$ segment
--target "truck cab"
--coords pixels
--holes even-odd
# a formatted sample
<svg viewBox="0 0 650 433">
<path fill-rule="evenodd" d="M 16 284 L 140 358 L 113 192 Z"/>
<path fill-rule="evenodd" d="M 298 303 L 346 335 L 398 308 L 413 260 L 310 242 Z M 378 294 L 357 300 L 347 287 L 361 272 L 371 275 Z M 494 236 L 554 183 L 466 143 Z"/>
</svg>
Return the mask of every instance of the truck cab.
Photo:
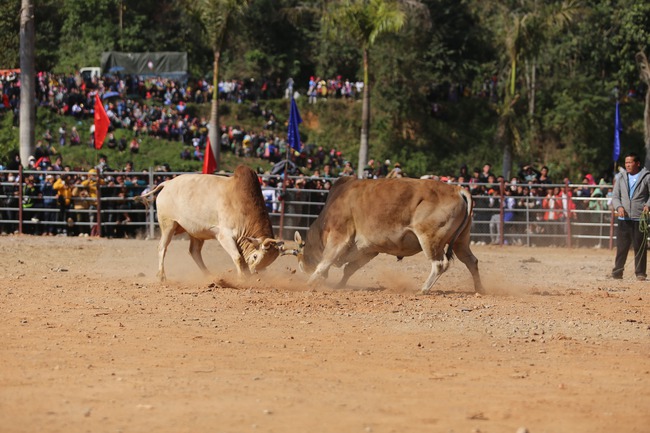
<svg viewBox="0 0 650 433">
<path fill-rule="evenodd" d="M 79 70 L 79 71 L 82 78 L 85 82 L 90 82 L 94 78 L 100 78 L 101 74 L 101 68 L 99 67 L 84 67 Z"/>
</svg>

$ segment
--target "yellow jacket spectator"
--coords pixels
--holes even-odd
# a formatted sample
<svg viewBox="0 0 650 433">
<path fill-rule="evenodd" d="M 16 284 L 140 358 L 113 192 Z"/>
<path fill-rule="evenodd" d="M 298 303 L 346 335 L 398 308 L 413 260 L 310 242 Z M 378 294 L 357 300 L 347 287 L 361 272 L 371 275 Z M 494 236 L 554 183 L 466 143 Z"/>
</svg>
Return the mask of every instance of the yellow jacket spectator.
<svg viewBox="0 0 650 433">
<path fill-rule="evenodd" d="M 103 179 L 98 181 L 98 174 L 96 169 L 90 169 L 88 172 L 88 178 L 81 182 L 81 188 L 86 190 L 89 198 L 96 199 L 97 197 L 97 191 L 98 185 L 106 185 Z M 92 200 L 90 203 L 93 205 L 96 205 L 96 200 Z"/>
<path fill-rule="evenodd" d="M 70 177 L 71 176 L 67 175 L 63 177 L 59 177 L 53 184 L 53 188 L 57 193 L 56 197 L 58 203 L 60 207 L 62 206 L 69 207 L 71 202 L 72 194 L 72 188 L 70 184 Z"/>
</svg>

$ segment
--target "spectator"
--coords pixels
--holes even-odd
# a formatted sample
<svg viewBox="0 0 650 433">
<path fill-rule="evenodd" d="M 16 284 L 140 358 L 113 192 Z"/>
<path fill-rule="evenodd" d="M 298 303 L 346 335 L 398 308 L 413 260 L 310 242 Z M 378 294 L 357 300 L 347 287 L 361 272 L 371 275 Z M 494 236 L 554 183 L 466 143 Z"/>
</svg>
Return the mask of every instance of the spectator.
<svg viewBox="0 0 650 433">
<path fill-rule="evenodd" d="M 521 167 L 520 172 L 519 170 L 518 177 L 521 182 L 529 184 L 531 183 L 535 184 L 539 183 L 539 178 L 541 173 L 535 169 L 532 165 L 528 164 Z"/>
<path fill-rule="evenodd" d="M 63 169 L 62 156 L 58 155 L 57 155 L 55 159 L 55 162 L 51 165 L 53 171 L 63 171 Z"/>
<path fill-rule="evenodd" d="M 109 132 L 106 144 L 109 149 L 116 149 L 117 147 L 117 141 L 113 132 Z"/>
<path fill-rule="evenodd" d="M 375 163 L 374 159 L 370 159 L 363 172 L 363 177 L 366 179 L 370 179 L 375 178 Z"/>
<path fill-rule="evenodd" d="M 54 224 L 57 220 L 57 214 L 55 211 L 57 207 L 56 196 L 56 192 L 53 187 L 54 177 L 52 174 L 47 174 L 40 184 L 40 192 L 41 192 L 43 208 L 46 208 L 42 218 L 44 225 L 42 235 L 53 236 L 56 232 Z"/>
<path fill-rule="evenodd" d="M 469 181 L 470 177 L 471 177 L 469 171 L 468 172 L 468 167 L 466 164 L 462 164 L 460 167 L 458 176 L 456 177 L 462 177 L 466 180 L 464 181 Z"/>
<path fill-rule="evenodd" d="M 386 178 L 400 178 L 404 176 L 404 174 L 401 168 L 401 164 L 397 161 L 394 165 L 393 169 L 386 175 Z"/>
<path fill-rule="evenodd" d="M 135 154 L 139 153 L 140 143 L 138 139 L 134 137 L 131 141 L 129 145 L 130 152 L 133 154 Z"/>
<path fill-rule="evenodd" d="M 492 244 L 499 244 L 501 241 L 501 222 L 500 211 L 501 201 L 500 196 L 496 189 L 490 188 L 488 191 L 489 200 L 488 201 L 489 228 L 491 241 Z"/>
<path fill-rule="evenodd" d="M 36 208 L 40 208 L 42 203 L 42 196 L 39 189 L 35 184 L 34 174 L 30 174 L 25 177 L 25 183 L 23 187 L 23 198 L 22 202 L 23 214 L 23 221 L 29 222 L 23 230 L 26 234 L 39 234 L 40 230 L 38 214 L 31 209 Z"/>
<path fill-rule="evenodd" d="M 107 156 L 104 154 L 100 154 L 99 157 L 99 162 L 94 168 L 95 170 L 101 174 L 108 172 L 114 171 L 109 165 Z"/>
<path fill-rule="evenodd" d="M 625 264 L 630 247 L 632 246 L 635 253 L 634 256 L 635 274 L 638 280 L 646 281 L 647 275 L 647 251 L 646 247 L 648 232 L 640 230 L 642 216 L 647 217 L 650 210 L 650 172 L 642 164 L 641 160 L 636 153 L 628 153 L 625 157 L 625 172 L 617 174 L 614 186 L 612 205 L 618 218 L 617 233 L 617 248 L 614 267 L 611 274 L 614 279 L 622 279 Z"/>
<path fill-rule="evenodd" d="M 48 149 L 50 149 L 52 145 L 53 139 L 50 129 L 48 128 L 44 134 L 43 135 L 43 140 L 44 140 L 46 144 Z"/>
<path fill-rule="evenodd" d="M 388 159 L 386 159 L 383 164 L 379 167 L 377 173 L 377 177 L 386 177 L 391 170 L 390 165 L 391 167 L 391 161 Z"/>
<path fill-rule="evenodd" d="M 286 82 L 285 93 L 284 98 L 289 100 L 292 96 L 293 98 L 294 90 L 293 92 L 294 86 L 294 81 L 292 77 L 289 77 Z"/>
<path fill-rule="evenodd" d="M 184 147 L 180 154 L 180 158 L 183 160 L 191 160 L 192 158 L 192 153 L 188 147 Z"/>
<path fill-rule="evenodd" d="M 549 185 L 553 183 L 551 178 L 549 176 L 549 170 L 547 166 L 543 166 L 540 171 L 540 175 L 537 182 L 539 184 L 545 185 Z M 544 188 L 543 191 L 543 195 L 546 195 L 546 188 Z"/>
<path fill-rule="evenodd" d="M 355 171 L 349 161 L 345 161 L 344 164 L 344 166 L 340 174 L 342 176 L 353 176 L 355 175 Z"/>
<path fill-rule="evenodd" d="M 275 183 L 273 179 L 268 177 L 266 178 L 262 178 L 261 190 L 263 195 L 267 210 L 270 214 L 278 211 L 279 205 L 277 198 L 277 193 Z"/>
<path fill-rule="evenodd" d="M 80 144 L 81 140 L 80 136 L 75 126 L 74 125 L 71 129 L 70 136 L 70 144 L 71 146 L 78 145 Z"/>
<path fill-rule="evenodd" d="M 59 128 L 58 132 L 59 134 L 59 146 L 61 147 L 65 146 L 67 139 L 67 134 L 66 125 L 64 122 Z"/>
<path fill-rule="evenodd" d="M 56 192 L 56 200 L 58 205 L 59 213 L 58 222 L 64 222 L 70 226 L 73 221 L 69 215 L 69 211 L 72 200 L 72 192 L 73 192 L 71 175 L 65 174 L 54 181 L 53 188 Z M 66 229 L 61 229 L 58 233 L 62 233 Z M 68 235 L 72 235 L 72 233 L 68 233 Z"/>
<path fill-rule="evenodd" d="M 554 187 L 553 189 L 549 189 L 546 196 L 543 201 L 543 209 L 546 210 L 544 214 L 545 228 L 544 232 L 548 235 L 552 236 L 556 236 L 562 232 L 562 229 L 559 223 L 563 221 L 565 217 L 564 214 L 563 204 L 561 191 L 559 187 Z M 550 239 L 551 243 L 558 240 L 556 239 Z"/>
<path fill-rule="evenodd" d="M 98 193 L 98 187 L 104 185 L 105 181 L 98 178 L 98 169 L 92 169 L 88 171 L 88 175 L 86 179 L 81 181 L 81 183 L 77 186 L 78 190 L 78 194 L 75 194 L 73 189 L 73 196 L 77 196 L 82 199 L 78 201 L 82 209 L 87 209 L 86 215 L 90 230 L 85 230 L 83 234 L 87 235 L 89 231 L 93 235 L 100 235 L 96 231 L 95 225 Z"/>
<path fill-rule="evenodd" d="M 492 176 L 494 177 L 494 175 L 491 171 L 492 166 L 488 163 L 487 163 L 485 164 L 484 164 L 483 168 L 479 176 L 479 179 L 480 183 L 488 183 L 489 181 L 489 177 Z"/>
<path fill-rule="evenodd" d="M 332 171 L 332 166 L 329 164 L 325 164 L 323 167 L 323 172 L 322 177 L 326 179 L 334 177 L 334 175 Z"/>
</svg>

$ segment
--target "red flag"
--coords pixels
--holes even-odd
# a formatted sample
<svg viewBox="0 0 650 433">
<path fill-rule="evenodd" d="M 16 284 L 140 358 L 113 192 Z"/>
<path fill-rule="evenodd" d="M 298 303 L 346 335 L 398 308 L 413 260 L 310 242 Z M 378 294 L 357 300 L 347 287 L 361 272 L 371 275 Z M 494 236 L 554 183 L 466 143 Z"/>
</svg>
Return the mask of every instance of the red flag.
<svg viewBox="0 0 650 433">
<path fill-rule="evenodd" d="M 216 161 L 213 155 L 209 138 L 208 138 L 206 144 L 203 165 L 203 174 L 213 174 L 216 169 Z"/>
<path fill-rule="evenodd" d="M 110 122 L 102 104 L 98 92 L 95 97 L 94 116 L 94 124 L 95 128 L 94 135 L 95 149 L 101 149 L 103 145 L 104 140 L 108 131 Z"/>
</svg>

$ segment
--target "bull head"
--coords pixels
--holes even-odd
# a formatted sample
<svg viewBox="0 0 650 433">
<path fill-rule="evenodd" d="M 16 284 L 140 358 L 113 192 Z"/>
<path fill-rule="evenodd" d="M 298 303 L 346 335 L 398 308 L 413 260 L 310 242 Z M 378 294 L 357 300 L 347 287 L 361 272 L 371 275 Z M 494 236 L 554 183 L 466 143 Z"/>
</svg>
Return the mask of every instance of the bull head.
<svg viewBox="0 0 650 433">
<path fill-rule="evenodd" d="M 247 240 L 253 248 L 242 251 L 246 262 L 251 273 L 255 273 L 256 271 L 265 269 L 268 266 L 278 257 L 278 252 L 282 251 L 284 242 L 283 241 L 271 238 L 260 238 L 246 237 L 245 240 Z"/>
<path fill-rule="evenodd" d="M 294 240 L 298 247 L 295 251 L 294 255 L 297 257 L 299 265 L 300 270 L 305 273 L 304 262 L 304 251 L 305 243 L 302 238 L 299 232 L 297 230 L 294 235 Z"/>
<path fill-rule="evenodd" d="M 282 251 L 284 242 L 281 240 L 270 238 L 260 238 L 246 237 L 245 239 L 249 241 L 256 249 L 268 250 L 272 247 L 276 247 L 278 250 Z"/>
</svg>

